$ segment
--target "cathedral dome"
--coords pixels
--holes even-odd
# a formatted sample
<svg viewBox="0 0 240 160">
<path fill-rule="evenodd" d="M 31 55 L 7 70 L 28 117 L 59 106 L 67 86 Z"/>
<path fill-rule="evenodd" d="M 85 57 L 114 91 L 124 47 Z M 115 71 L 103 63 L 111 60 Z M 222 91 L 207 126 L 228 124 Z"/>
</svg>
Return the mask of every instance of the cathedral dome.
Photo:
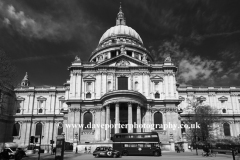
<svg viewBox="0 0 240 160">
<path fill-rule="evenodd" d="M 137 32 L 133 29 L 132 28 L 125 25 L 115 25 L 117 26 L 112 27 L 105 32 L 102 36 L 99 42 L 99 44 L 102 42 L 106 39 L 114 36 L 127 36 L 137 39 L 139 41 L 143 44 L 143 42 L 141 38 Z"/>
<path fill-rule="evenodd" d="M 143 43 L 143 42 L 141 38 L 137 32 L 133 29 L 132 28 L 127 26 L 126 24 L 126 20 L 122 11 L 121 5 L 120 4 L 119 12 L 116 19 L 116 26 L 112 27 L 105 32 L 102 36 L 99 42 L 99 45 L 105 41 L 105 40 L 117 37 L 126 37 L 135 41 L 136 41 L 142 45 Z"/>
</svg>

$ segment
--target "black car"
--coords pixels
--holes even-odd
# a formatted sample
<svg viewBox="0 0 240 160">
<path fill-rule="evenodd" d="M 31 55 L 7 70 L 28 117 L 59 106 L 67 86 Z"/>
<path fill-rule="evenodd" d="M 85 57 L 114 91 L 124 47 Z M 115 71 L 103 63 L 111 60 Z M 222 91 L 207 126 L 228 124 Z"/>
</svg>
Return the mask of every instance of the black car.
<svg viewBox="0 0 240 160">
<path fill-rule="evenodd" d="M 119 151 L 115 150 L 112 149 L 112 147 L 106 146 L 99 146 L 101 147 L 97 147 L 93 153 L 93 156 L 97 157 L 95 158 L 102 157 L 115 157 L 113 158 L 121 157 L 121 155 Z"/>
</svg>

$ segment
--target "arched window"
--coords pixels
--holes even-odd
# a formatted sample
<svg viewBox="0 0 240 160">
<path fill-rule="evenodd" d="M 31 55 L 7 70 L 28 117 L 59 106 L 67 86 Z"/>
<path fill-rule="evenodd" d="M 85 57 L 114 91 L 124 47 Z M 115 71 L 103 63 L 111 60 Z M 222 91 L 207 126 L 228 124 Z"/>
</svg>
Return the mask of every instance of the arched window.
<svg viewBox="0 0 240 160">
<path fill-rule="evenodd" d="M 225 136 L 231 136 L 230 131 L 230 125 L 228 123 L 224 123 L 223 125 L 224 133 Z"/>
<path fill-rule="evenodd" d="M 160 98 L 160 94 L 158 92 L 156 93 L 155 94 L 155 98 Z"/>
<path fill-rule="evenodd" d="M 226 113 L 226 109 L 224 109 L 223 108 L 222 113 Z"/>
<path fill-rule="evenodd" d="M 91 93 L 87 93 L 86 96 L 86 98 L 91 98 Z"/>
<path fill-rule="evenodd" d="M 58 135 L 61 135 L 63 132 L 63 127 L 61 122 L 58 127 Z"/>
<path fill-rule="evenodd" d="M 17 109 L 16 113 L 20 113 L 22 111 L 19 109 Z"/>
<path fill-rule="evenodd" d="M 35 136 L 40 136 L 42 133 L 42 123 L 38 122 L 36 125 Z"/>
<path fill-rule="evenodd" d="M 108 81 L 108 91 L 111 91 L 112 90 L 111 85 L 111 81 Z"/>
<path fill-rule="evenodd" d="M 13 131 L 12 136 L 19 136 L 20 126 L 20 124 L 19 123 L 15 123 L 13 126 Z"/>
<path fill-rule="evenodd" d="M 135 87 L 134 87 L 137 92 L 138 90 L 138 82 L 136 80 L 135 85 Z"/>
<path fill-rule="evenodd" d="M 84 121 L 83 119 L 84 125 L 84 129 L 92 129 L 92 114 L 90 112 L 86 112 L 84 115 Z"/>
<path fill-rule="evenodd" d="M 39 109 L 38 113 L 42 113 L 43 111 L 43 109 Z"/>
<path fill-rule="evenodd" d="M 154 115 L 154 125 L 156 130 L 162 130 L 163 129 L 162 126 L 163 122 L 162 117 L 162 113 L 158 112 L 157 111 Z"/>
</svg>

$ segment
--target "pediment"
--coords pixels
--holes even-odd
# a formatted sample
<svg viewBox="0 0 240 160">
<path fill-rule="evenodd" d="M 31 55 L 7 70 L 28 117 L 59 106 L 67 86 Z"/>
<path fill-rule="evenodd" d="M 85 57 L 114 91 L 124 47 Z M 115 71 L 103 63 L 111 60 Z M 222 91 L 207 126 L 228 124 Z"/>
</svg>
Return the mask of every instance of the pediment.
<svg viewBox="0 0 240 160">
<path fill-rule="evenodd" d="M 152 81 L 162 81 L 163 79 L 161 76 L 157 75 L 154 76 L 150 78 Z"/>
<path fill-rule="evenodd" d="M 227 101 L 229 99 L 227 97 L 223 96 L 217 99 L 220 101 Z"/>
<path fill-rule="evenodd" d="M 65 100 L 65 98 L 66 97 L 63 96 L 59 97 L 59 100 Z"/>
<path fill-rule="evenodd" d="M 179 96 L 179 100 L 184 101 L 185 101 L 185 98 L 181 96 Z"/>
<path fill-rule="evenodd" d="M 18 100 L 16 101 L 24 101 L 26 99 L 20 96 L 19 95 L 16 99 Z"/>
<path fill-rule="evenodd" d="M 36 98 L 38 99 L 36 100 L 43 100 L 43 101 L 47 99 L 48 98 L 42 97 L 44 96 L 40 96 Z"/>
<path fill-rule="evenodd" d="M 196 98 L 198 99 L 196 100 L 201 101 L 206 101 L 206 97 L 201 96 Z"/>
<path fill-rule="evenodd" d="M 138 66 L 148 66 L 148 64 L 143 62 L 144 61 L 139 60 L 128 55 L 119 55 L 119 56 L 112 58 L 108 60 L 102 62 L 96 65 L 98 66 L 102 65 L 106 66 L 119 67 L 129 67 L 133 66 L 131 67 Z"/>
<path fill-rule="evenodd" d="M 83 76 L 83 80 L 95 80 L 95 77 L 91 76 L 92 75 L 88 75 L 84 77 Z"/>
</svg>

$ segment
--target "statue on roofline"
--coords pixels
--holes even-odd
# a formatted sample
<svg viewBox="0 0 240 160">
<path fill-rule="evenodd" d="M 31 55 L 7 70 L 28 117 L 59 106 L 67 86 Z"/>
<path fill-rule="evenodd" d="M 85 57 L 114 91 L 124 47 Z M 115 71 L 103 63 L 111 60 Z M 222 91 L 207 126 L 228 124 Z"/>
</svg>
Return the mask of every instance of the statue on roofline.
<svg viewBox="0 0 240 160">
<path fill-rule="evenodd" d="M 75 61 L 81 61 L 81 60 L 78 56 L 77 54 L 75 57 Z"/>
</svg>

